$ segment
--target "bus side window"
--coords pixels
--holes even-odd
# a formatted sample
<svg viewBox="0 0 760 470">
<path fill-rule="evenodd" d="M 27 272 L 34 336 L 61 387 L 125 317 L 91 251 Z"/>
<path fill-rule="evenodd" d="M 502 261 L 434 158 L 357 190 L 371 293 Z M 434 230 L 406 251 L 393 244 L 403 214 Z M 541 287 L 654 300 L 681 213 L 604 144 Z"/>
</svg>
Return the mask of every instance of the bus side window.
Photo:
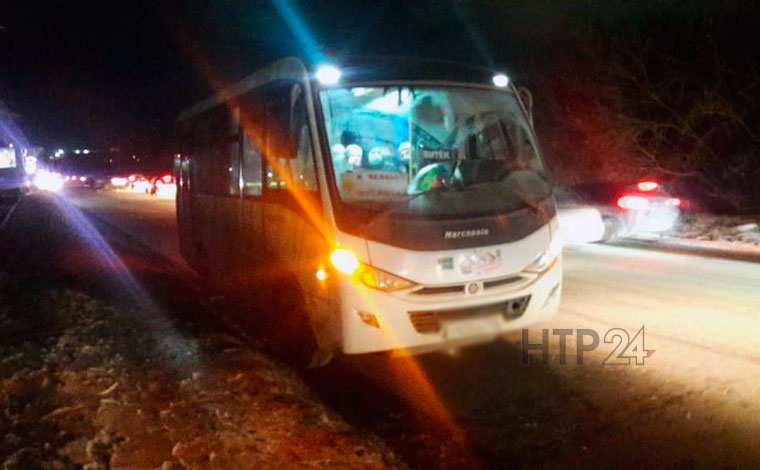
<svg viewBox="0 0 760 470">
<path fill-rule="evenodd" d="M 264 114 L 264 101 L 259 90 L 253 90 L 245 95 L 242 99 L 242 107 L 240 117 L 240 122 L 242 130 L 242 148 L 241 189 L 244 196 L 262 196 L 262 162 L 263 156 L 262 151 L 265 145 Z"/>
<path fill-rule="evenodd" d="M 209 150 L 211 138 L 210 135 L 207 116 L 204 114 L 197 117 L 193 127 L 194 132 L 192 141 L 193 151 L 193 163 L 191 166 L 193 183 L 192 188 L 196 194 L 210 194 L 210 159 Z"/>
<path fill-rule="evenodd" d="M 311 135 L 309 127 L 307 110 L 303 88 L 299 85 L 292 86 L 291 99 L 292 105 L 291 109 L 290 130 L 290 139 L 293 143 L 293 147 L 296 153 L 295 159 L 291 160 L 291 173 L 294 178 L 294 183 L 303 189 L 310 191 L 318 191 Z"/>
<path fill-rule="evenodd" d="M 244 132 L 243 137 L 242 175 L 241 175 L 243 195 L 250 196 L 260 196 L 262 193 L 262 156 L 252 133 Z"/>
<path fill-rule="evenodd" d="M 233 107 L 229 116 L 229 128 L 230 132 L 226 147 L 226 153 L 228 160 L 228 195 L 239 195 L 241 189 L 240 185 L 241 153 L 240 118 L 240 109 L 237 107 Z"/>
<path fill-rule="evenodd" d="M 268 89 L 266 93 L 267 112 L 266 127 L 266 187 L 271 190 L 287 189 L 291 186 L 310 191 L 317 191 L 317 185 L 311 137 L 304 94 L 302 85 L 290 83 L 278 84 Z"/>
<path fill-rule="evenodd" d="M 204 113 L 198 117 L 195 127 L 195 136 L 193 143 L 195 161 L 193 177 L 197 183 L 196 187 L 197 193 L 212 195 L 225 195 L 236 194 L 239 183 L 238 171 L 239 147 L 237 132 L 237 127 L 231 126 L 235 120 L 235 116 L 231 114 L 226 105 L 221 105 Z M 233 178 L 235 183 L 235 189 L 231 188 Z"/>
<path fill-rule="evenodd" d="M 271 190 L 286 189 L 291 178 L 289 171 L 290 147 L 288 140 L 289 114 L 289 87 L 279 84 L 273 84 L 265 89 L 266 116 L 265 120 L 266 140 L 264 155 L 265 159 L 265 167 L 266 187 Z"/>
</svg>

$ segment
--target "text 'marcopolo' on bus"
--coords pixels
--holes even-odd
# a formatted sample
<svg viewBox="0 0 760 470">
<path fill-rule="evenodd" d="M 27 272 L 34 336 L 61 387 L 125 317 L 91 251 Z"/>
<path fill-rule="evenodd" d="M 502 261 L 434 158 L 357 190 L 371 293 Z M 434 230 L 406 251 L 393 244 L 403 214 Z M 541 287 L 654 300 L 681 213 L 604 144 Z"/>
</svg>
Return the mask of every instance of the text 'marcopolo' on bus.
<svg viewBox="0 0 760 470">
<path fill-rule="evenodd" d="M 551 317 L 557 311 L 561 294 L 561 252 L 555 204 L 532 124 L 530 93 L 516 87 L 503 72 L 444 62 L 382 59 L 344 61 L 312 67 L 292 57 L 272 64 L 183 112 L 178 119 L 178 146 L 175 162 L 178 188 L 177 207 L 182 254 L 216 288 L 245 299 L 268 295 L 275 335 L 313 364 L 322 363 L 336 351 L 350 354 L 383 351 L 422 352 L 490 341 L 505 333 Z"/>
</svg>

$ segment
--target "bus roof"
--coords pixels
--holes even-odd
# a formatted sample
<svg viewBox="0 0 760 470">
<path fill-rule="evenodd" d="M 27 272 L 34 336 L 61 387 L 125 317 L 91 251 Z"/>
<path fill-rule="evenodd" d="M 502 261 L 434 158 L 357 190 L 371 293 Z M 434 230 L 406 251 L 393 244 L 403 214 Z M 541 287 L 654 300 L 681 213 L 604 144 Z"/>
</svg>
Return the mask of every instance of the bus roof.
<svg viewBox="0 0 760 470">
<path fill-rule="evenodd" d="M 331 63 L 341 70 L 344 84 L 361 83 L 403 81 L 434 81 L 479 84 L 490 86 L 495 74 L 503 71 L 449 61 L 413 58 L 409 57 L 365 56 L 361 57 L 347 57 Z M 288 57 L 275 62 L 259 70 L 253 74 L 230 86 L 220 90 L 210 97 L 183 111 L 178 117 L 178 121 L 188 119 L 239 95 L 272 81 L 280 79 L 292 79 L 307 80 L 310 75 L 310 69 L 316 69 L 317 64 L 310 67 L 300 59 L 295 57 Z"/>
<path fill-rule="evenodd" d="M 349 57 L 334 64 L 341 69 L 343 79 L 346 83 L 388 81 L 439 81 L 469 83 L 487 85 L 492 85 L 493 76 L 497 73 L 504 73 L 504 71 L 450 61 L 409 57 L 367 56 L 363 57 Z"/>
<path fill-rule="evenodd" d="M 213 108 L 219 104 L 245 93 L 250 90 L 275 80 L 282 79 L 308 79 L 308 72 L 305 65 L 300 59 L 293 57 L 289 57 L 275 62 L 259 70 L 253 74 L 234 84 L 218 91 L 215 94 L 185 110 L 178 116 L 178 121 L 189 119 L 196 115 Z"/>
</svg>

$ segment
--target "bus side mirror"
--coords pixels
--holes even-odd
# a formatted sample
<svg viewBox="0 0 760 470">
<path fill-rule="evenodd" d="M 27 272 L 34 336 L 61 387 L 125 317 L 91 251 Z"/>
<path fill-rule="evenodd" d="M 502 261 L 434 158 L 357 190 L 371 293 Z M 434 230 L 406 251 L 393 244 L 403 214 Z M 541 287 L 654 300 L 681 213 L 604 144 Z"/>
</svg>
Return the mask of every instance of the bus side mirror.
<svg viewBox="0 0 760 470">
<path fill-rule="evenodd" d="M 531 123 L 533 123 L 533 97 L 531 92 L 527 88 L 523 87 L 519 87 L 517 90 L 520 98 L 528 114 L 528 117 Z"/>
</svg>

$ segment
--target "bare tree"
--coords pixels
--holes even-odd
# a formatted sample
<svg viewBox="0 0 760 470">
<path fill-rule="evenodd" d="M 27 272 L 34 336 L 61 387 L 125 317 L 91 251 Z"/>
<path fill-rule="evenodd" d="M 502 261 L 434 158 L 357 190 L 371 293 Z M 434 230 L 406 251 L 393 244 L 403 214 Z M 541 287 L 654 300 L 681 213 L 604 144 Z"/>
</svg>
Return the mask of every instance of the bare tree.
<svg viewBox="0 0 760 470">
<path fill-rule="evenodd" d="M 621 140 L 639 153 L 646 171 L 656 174 L 686 179 L 700 185 L 708 195 L 739 209 L 756 204 L 759 195 L 755 186 L 760 155 L 760 138 L 751 123 L 756 122 L 758 110 L 753 95 L 760 85 L 760 75 L 751 67 L 735 68 L 726 63 L 715 45 L 708 43 L 696 61 L 680 57 L 654 43 L 628 40 L 614 44 L 601 76 L 602 81 L 618 89 L 622 97 L 616 109 Z"/>
</svg>

